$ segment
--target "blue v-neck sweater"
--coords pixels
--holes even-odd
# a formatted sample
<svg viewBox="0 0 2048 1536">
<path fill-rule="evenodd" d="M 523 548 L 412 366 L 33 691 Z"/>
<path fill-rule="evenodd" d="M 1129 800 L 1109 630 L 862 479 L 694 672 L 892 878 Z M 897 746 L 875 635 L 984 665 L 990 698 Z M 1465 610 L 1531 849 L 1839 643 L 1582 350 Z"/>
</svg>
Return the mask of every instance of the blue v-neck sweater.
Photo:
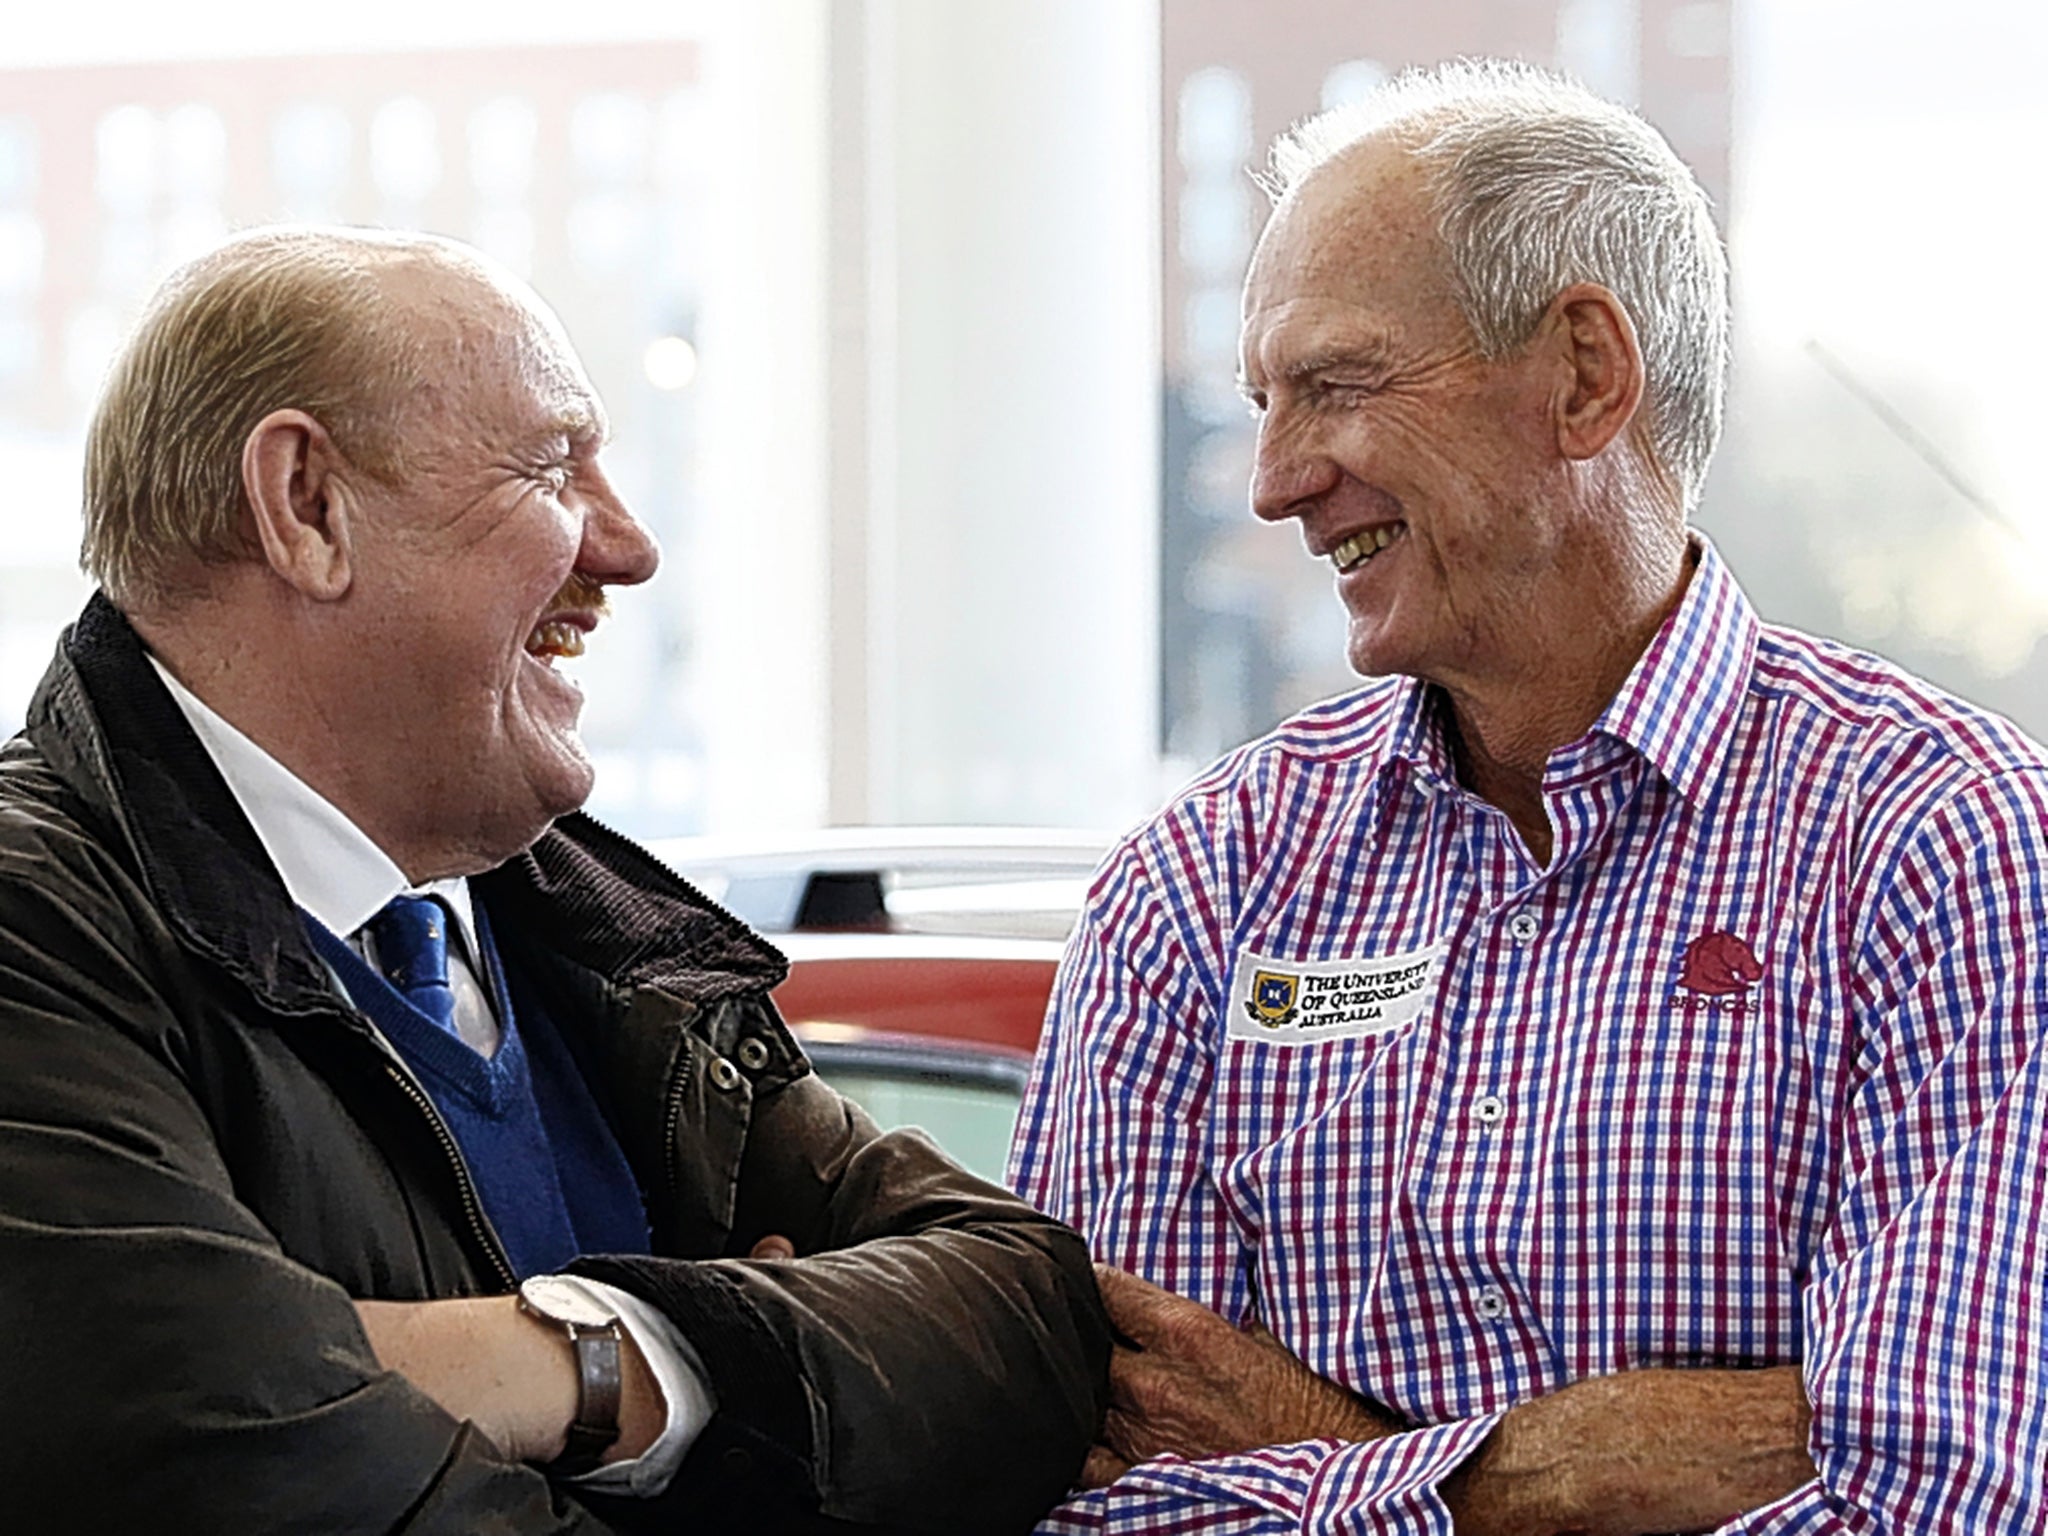
<svg viewBox="0 0 2048 1536">
<path fill-rule="evenodd" d="M 489 1059 L 431 1021 L 350 947 L 308 914 L 304 920 L 317 950 L 334 970 L 354 1004 L 371 1018 L 433 1101 L 460 1150 L 487 1216 L 519 1277 L 556 1271 L 579 1254 L 649 1252 L 649 1231 L 642 1195 L 607 1121 L 538 992 L 501 964 L 481 904 L 474 915 L 485 981 L 501 1026 L 500 1046 Z"/>
</svg>

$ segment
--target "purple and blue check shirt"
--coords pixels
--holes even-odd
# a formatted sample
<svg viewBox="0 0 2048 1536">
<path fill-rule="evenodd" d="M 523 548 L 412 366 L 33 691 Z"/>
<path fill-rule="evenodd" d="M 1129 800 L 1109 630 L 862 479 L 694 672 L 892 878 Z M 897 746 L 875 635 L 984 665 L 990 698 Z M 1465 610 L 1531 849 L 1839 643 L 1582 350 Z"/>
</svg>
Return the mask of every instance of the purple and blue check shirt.
<svg viewBox="0 0 2048 1536">
<path fill-rule="evenodd" d="M 1048 1517 L 1043 1533 L 1449 1532 L 1437 1485 L 1513 1403 L 1589 1376 L 1641 1367 L 1803 1366 L 1818 1480 L 1724 1528 L 1730 1532 L 2020 1532 L 2048 1524 L 2048 766 L 2024 735 L 1864 654 L 1761 624 L 1710 546 L 1687 592 L 1594 729 L 1550 758 L 1544 782 L 1555 851 L 1538 869 L 1503 814 L 1459 787 L 1429 687 L 1395 678 L 1316 707 L 1220 763 L 1108 857 L 1063 964 L 1012 1160 L 1021 1193 L 1078 1226 L 1099 1256 L 1240 1320 L 1256 1316 L 1316 1371 L 1389 1407 L 1414 1428 L 1376 1443 L 1306 1442 L 1212 1461 L 1155 1460 Z"/>
</svg>

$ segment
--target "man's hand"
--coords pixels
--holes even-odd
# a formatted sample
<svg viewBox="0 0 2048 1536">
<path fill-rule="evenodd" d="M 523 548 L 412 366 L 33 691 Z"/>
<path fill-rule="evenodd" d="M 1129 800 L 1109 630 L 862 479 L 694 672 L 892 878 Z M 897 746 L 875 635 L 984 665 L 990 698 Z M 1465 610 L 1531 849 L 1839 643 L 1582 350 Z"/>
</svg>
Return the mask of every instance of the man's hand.
<svg viewBox="0 0 2048 1536">
<path fill-rule="evenodd" d="M 543 1465 L 561 1455 L 578 1406 L 579 1382 L 573 1347 L 560 1327 L 521 1311 L 515 1296 L 420 1302 L 355 1301 L 356 1309 L 380 1364 L 407 1377 L 453 1417 L 475 1423 L 509 1458 Z M 603 1459 L 608 1462 L 639 1456 L 657 1439 L 668 1417 L 665 1400 L 629 1330 L 622 1329 L 620 1435 Z"/>
<path fill-rule="evenodd" d="M 1083 1487 L 1104 1487 L 1139 1462 L 1169 1451 L 1194 1460 L 1321 1437 L 1363 1442 L 1394 1432 L 1400 1427 L 1390 1416 L 1349 1391 L 1318 1376 L 1260 1326 L 1241 1331 L 1207 1309 L 1120 1270 L 1098 1264 L 1096 1274 L 1104 1301 L 1121 1339 L 1114 1348 L 1111 1365 L 1111 1400 L 1098 1445 L 1091 1450 L 1082 1474 Z"/>
<path fill-rule="evenodd" d="M 1642 1369 L 1581 1381 L 1510 1409 L 1481 1447 L 1442 1487 L 1460 1536 L 1640 1536 L 1644 1533 L 1706 1531 L 1802 1486 L 1816 1475 L 1806 1448 L 1809 1413 L 1797 1367 L 1760 1370 Z"/>
</svg>

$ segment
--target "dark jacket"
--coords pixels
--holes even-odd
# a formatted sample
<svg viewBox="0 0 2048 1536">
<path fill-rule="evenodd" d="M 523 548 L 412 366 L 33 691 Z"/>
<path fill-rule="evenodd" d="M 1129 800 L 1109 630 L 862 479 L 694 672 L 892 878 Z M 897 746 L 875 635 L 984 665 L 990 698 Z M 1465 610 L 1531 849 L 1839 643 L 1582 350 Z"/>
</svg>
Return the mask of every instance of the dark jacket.
<svg viewBox="0 0 2048 1536">
<path fill-rule="evenodd" d="M 702 1353 L 720 1408 L 668 1495 L 650 1502 L 567 1496 L 375 1363 L 349 1301 L 503 1293 L 512 1279 L 449 1134 L 365 1018 L 337 995 L 261 845 L 118 612 L 96 597 L 62 643 L 21 734 L 0 749 L 0 1510 L 8 1530 L 459 1532 L 836 1530 L 841 1522 L 955 1533 L 1022 1529 L 1067 1488 L 1092 1437 L 1106 1384 L 1107 1329 L 1081 1244 L 1064 1228 L 957 1169 L 918 1135 L 886 1134 L 814 1077 L 765 994 L 785 971 L 777 953 L 622 837 L 570 816 L 521 856 L 474 882 L 499 934 L 565 1023 L 647 1196 L 657 1258 L 584 1259 L 577 1267 L 656 1302 Z M 789 1235 L 802 1258 L 775 1264 L 735 1258 L 767 1232 Z"/>
</svg>

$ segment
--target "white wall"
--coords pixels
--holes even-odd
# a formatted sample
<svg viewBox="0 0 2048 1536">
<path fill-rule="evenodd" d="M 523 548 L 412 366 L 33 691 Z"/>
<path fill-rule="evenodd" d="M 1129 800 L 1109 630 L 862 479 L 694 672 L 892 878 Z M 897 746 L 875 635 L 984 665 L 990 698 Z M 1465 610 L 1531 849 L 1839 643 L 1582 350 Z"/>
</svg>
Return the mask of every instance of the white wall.
<svg viewBox="0 0 2048 1536">
<path fill-rule="evenodd" d="M 834 89 L 857 42 L 865 94 L 867 420 L 862 463 L 840 462 L 833 484 L 845 503 L 865 499 L 866 611 L 833 628 L 833 648 L 863 650 L 862 731 L 838 730 L 843 770 L 833 808 L 840 819 L 1118 824 L 1149 808 L 1157 789 L 1158 255 L 1158 18 L 1155 0 L 868 0 L 858 40 L 841 35 Z M 853 772 L 856 735 L 866 738 L 865 772 Z"/>
<path fill-rule="evenodd" d="M 752 0 L 707 11 L 702 39 L 705 119 L 719 135 L 708 186 L 705 309 L 699 324 L 699 514 L 691 547 L 666 553 L 685 563 L 696 655 L 692 691 L 705 736 L 705 806 L 709 831 L 749 833 L 822 825 L 827 818 L 829 515 L 827 439 L 834 405 L 826 371 L 828 0 Z"/>
<path fill-rule="evenodd" d="M 713 202 L 721 255 L 703 328 L 703 538 L 696 550 L 711 830 L 747 834 L 829 821 L 1124 823 L 1157 795 L 1158 13 L 1152 0 L 769 0 L 732 9 L 706 33 L 707 114 L 731 132 Z"/>
</svg>

